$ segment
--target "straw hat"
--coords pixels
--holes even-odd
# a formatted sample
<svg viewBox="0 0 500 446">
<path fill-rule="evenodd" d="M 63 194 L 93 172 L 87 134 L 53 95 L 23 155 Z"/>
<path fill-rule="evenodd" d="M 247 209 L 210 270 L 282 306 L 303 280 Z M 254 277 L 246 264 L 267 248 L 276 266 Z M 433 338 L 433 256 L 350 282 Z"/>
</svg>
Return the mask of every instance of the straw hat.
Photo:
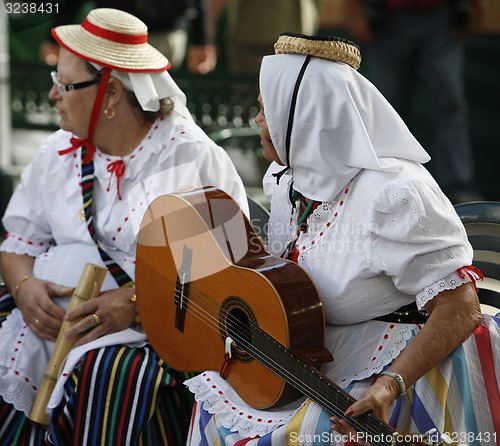
<svg viewBox="0 0 500 446">
<path fill-rule="evenodd" d="M 343 62 L 349 65 L 357 71 L 361 63 L 361 55 L 358 45 L 346 39 L 335 37 L 316 37 L 299 34 L 289 33 L 282 33 L 279 37 L 274 46 L 275 54 L 295 54 L 308 55 L 336 62 Z"/>
<path fill-rule="evenodd" d="M 153 72 L 164 71 L 170 67 L 170 63 L 166 57 L 153 47 L 147 43 L 148 32 L 147 27 L 142 21 L 130 14 L 120 10 L 108 8 L 99 8 L 91 10 L 81 25 L 64 25 L 52 29 L 52 35 L 63 48 L 84 59 L 115 70 L 131 72 Z"/>
</svg>

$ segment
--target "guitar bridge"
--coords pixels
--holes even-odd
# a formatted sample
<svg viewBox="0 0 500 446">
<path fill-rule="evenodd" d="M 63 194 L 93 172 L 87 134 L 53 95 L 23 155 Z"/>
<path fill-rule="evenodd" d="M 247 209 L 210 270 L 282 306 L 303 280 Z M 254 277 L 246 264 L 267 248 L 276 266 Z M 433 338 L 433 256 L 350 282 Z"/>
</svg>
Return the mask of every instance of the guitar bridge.
<svg viewBox="0 0 500 446">
<path fill-rule="evenodd" d="M 221 368 L 220 375 L 223 379 L 227 379 L 227 378 L 232 361 L 232 348 L 235 344 L 231 337 L 227 337 L 225 343 L 225 354 L 224 358 L 225 358 Z"/>
</svg>

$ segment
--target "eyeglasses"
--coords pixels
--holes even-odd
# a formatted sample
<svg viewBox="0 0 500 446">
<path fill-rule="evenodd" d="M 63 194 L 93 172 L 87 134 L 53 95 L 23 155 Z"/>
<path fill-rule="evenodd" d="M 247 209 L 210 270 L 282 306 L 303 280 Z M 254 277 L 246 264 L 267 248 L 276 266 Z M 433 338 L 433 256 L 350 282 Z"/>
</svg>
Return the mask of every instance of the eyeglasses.
<svg viewBox="0 0 500 446">
<path fill-rule="evenodd" d="M 100 75 L 95 79 L 67 85 L 63 84 L 58 81 L 58 73 L 55 71 L 51 71 L 51 78 L 53 83 L 57 88 L 60 95 L 63 96 L 65 92 L 79 89 L 83 88 L 99 83 L 100 79 Z"/>
</svg>

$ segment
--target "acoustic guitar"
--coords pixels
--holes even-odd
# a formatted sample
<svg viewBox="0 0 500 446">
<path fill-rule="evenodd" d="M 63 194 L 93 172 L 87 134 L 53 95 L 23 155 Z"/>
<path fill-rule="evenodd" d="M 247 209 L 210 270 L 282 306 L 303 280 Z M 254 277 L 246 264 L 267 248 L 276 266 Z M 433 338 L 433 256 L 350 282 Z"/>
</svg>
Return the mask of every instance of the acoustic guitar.
<svg viewBox="0 0 500 446">
<path fill-rule="evenodd" d="M 238 205 L 229 195 L 211 186 L 188 191 L 160 196 L 149 205 L 142 222 L 138 238 L 136 269 L 136 288 L 138 309 L 147 337 L 162 359 L 176 370 L 194 372 L 205 370 L 218 370 L 229 382 L 242 399 L 255 408 L 264 409 L 280 405 L 305 395 L 333 415 L 344 418 L 344 413 L 356 400 L 321 372 L 321 364 L 333 360 L 324 345 L 325 324 L 322 304 L 315 287 L 307 273 L 294 262 L 271 255 Z M 374 445 L 417 444 L 436 444 L 420 435 L 410 441 L 397 433 L 392 427 L 368 413 L 348 420 L 356 429 L 380 440 Z"/>
</svg>

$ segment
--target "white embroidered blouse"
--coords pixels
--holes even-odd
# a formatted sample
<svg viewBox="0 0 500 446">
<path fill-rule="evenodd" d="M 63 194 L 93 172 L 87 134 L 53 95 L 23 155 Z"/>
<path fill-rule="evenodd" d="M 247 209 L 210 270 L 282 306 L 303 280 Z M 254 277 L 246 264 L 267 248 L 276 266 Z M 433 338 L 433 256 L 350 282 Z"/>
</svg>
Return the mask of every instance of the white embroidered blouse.
<svg viewBox="0 0 500 446">
<path fill-rule="evenodd" d="M 418 331 L 419 325 L 377 321 L 373 319 L 393 312 L 402 306 L 416 302 L 419 309 L 441 291 L 455 288 L 463 283 L 471 281 L 471 276 L 456 271 L 472 263 L 472 250 L 463 227 L 452 205 L 422 165 L 409 161 L 400 161 L 402 169 L 394 173 L 366 170 L 362 170 L 343 189 L 333 201 L 319 204 L 308 219 L 308 230 L 297 237 L 297 213 L 292 207 L 289 197 L 291 175 L 285 174 L 277 185 L 272 173 L 282 170 L 281 166 L 271 165 L 264 180 L 265 190 L 271 201 L 271 216 L 269 224 L 269 251 L 279 257 L 290 243 L 297 238 L 298 264 L 308 272 L 316 286 L 324 306 L 326 322 L 326 335 L 325 344 L 334 357 L 334 362 L 326 365 L 323 371 L 344 389 L 353 381 L 365 379 L 377 373 L 399 355 L 413 331 Z M 252 435 L 263 435 L 293 415 L 293 408 L 276 412 L 255 410 L 242 401 L 215 371 L 190 380 L 187 384 L 209 412 L 218 414 L 217 422 L 232 429 Z"/>
<path fill-rule="evenodd" d="M 140 145 L 125 157 L 109 156 L 97 149 L 94 156 L 94 223 L 99 243 L 109 256 L 134 279 L 135 267 L 136 236 L 143 215 L 149 203 L 160 194 L 170 193 L 187 186 L 214 186 L 230 194 L 248 215 L 248 207 L 245 189 L 227 153 L 215 144 L 191 121 L 174 112 L 170 117 L 157 119 Z M 59 130 L 45 140 L 37 152 L 34 160 L 24 171 L 6 211 L 2 222 L 9 233 L 0 250 L 35 257 L 33 276 L 71 287 L 76 287 L 85 263 L 103 264 L 82 215 L 82 201 L 80 149 L 63 155 L 57 153 L 71 146 L 71 133 Z M 0 340 L 0 396 L 28 415 L 53 348 L 54 342 L 40 340 L 27 326 L 19 310 L 14 309 L 2 326 Z M 145 336 L 130 329 L 87 344 L 72 353 L 80 355 L 92 348 L 108 344 L 145 341 Z M 103 284 L 102 291 L 118 287 L 109 272 Z M 119 179 L 110 166 L 118 162 L 125 166 L 125 173 Z M 56 300 L 63 308 L 67 307 L 69 298 Z"/>
</svg>

